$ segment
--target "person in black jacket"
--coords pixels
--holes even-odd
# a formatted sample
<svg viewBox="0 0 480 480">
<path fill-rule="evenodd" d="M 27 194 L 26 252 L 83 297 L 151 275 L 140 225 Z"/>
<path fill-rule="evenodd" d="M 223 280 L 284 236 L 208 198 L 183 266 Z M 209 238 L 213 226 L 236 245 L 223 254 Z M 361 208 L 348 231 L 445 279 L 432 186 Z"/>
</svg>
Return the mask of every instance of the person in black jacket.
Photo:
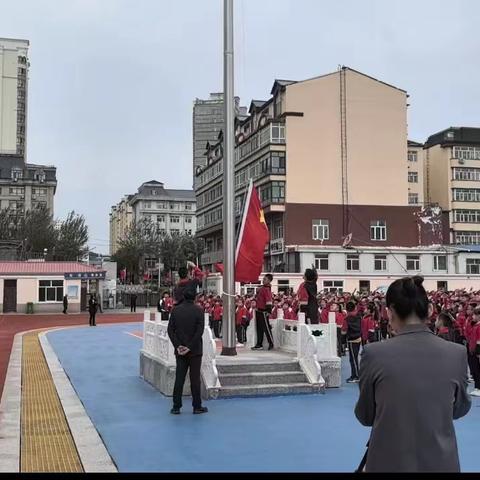
<svg viewBox="0 0 480 480">
<path fill-rule="evenodd" d="M 193 278 L 189 278 L 189 273 L 187 267 L 180 267 L 178 272 L 180 279 L 174 290 L 173 297 L 174 295 L 174 304 L 177 305 L 183 301 L 184 297 L 184 293 L 185 289 L 190 288 L 196 291 L 197 287 L 201 284 L 197 279 Z"/>
<path fill-rule="evenodd" d="M 169 319 L 169 308 L 168 304 L 169 294 L 168 292 L 164 292 L 162 298 L 159 302 L 157 308 L 159 313 L 161 313 L 161 320 L 164 321 L 168 321 Z"/>
<path fill-rule="evenodd" d="M 347 383 L 359 383 L 359 366 L 358 359 L 361 343 L 361 317 L 356 310 L 356 306 L 353 301 L 349 301 L 346 305 L 347 315 L 345 319 L 344 325 L 342 333 L 346 333 L 349 352 L 349 357 L 351 369 L 351 375 L 349 379 L 347 379 Z"/>
<path fill-rule="evenodd" d="M 309 323 L 314 324 L 319 324 L 318 313 L 317 288 L 317 282 L 318 276 L 316 270 L 312 269 L 306 269 L 304 276 L 304 287 L 306 292 L 308 296 L 308 300 L 306 305 L 301 305 L 299 310 L 305 314 L 305 318 L 309 320 Z"/>
<path fill-rule="evenodd" d="M 96 322 L 95 318 L 97 310 L 97 303 L 96 298 L 94 294 L 90 295 L 88 311 L 89 309 L 89 325 L 92 326 L 96 326 Z"/>
<path fill-rule="evenodd" d="M 180 410 L 182 406 L 182 396 L 185 379 L 188 369 L 189 371 L 192 397 L 193 413 L 200 414 L 208 412 L 207 408 L 202 406 L 201 393 L 200 377 L 203 348 L 202 336 L 204 331 L 204 315 L 201 309 L 194 302 L 196 296 L 196 292 L 194 288 L 190 287 L 183 290 L 183 301 L 172 310 L 168 327 L 168 335 L 175 349 L 176 363 L 176 375 L 173 396 L 173 407 L 170 412 L 173 414 L 180 414 Z"/>
<path fill-rule="evenodd" d="M 63 298 L 63 314 L 67 314 L 68 304 L 68 296 L 66 293 Z"/>
</svg>

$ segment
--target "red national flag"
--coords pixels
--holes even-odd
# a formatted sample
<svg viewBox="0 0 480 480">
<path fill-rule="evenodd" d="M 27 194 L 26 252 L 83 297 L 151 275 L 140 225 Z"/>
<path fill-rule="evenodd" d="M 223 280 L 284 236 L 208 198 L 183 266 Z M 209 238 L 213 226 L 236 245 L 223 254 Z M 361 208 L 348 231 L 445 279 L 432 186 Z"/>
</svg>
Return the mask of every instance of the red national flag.
<svg viewBox="0 0 480 480">
<path fill-rule="evenodd" d="M 238 240 L 236 254 L 235 281 L 240 282 L 257 282 L 262 271 L 265 247 L 269 239 L 269 233 L 257 191 L 253 185 L 253 181 L 250 181 L 240 232 Z"/>
<path fill-rule="evenodd" d="M 224 270 L 223 263 L 215 263 L 214 266 L 216 271 L 222 274 L 223 275 Z"/>
</svg>

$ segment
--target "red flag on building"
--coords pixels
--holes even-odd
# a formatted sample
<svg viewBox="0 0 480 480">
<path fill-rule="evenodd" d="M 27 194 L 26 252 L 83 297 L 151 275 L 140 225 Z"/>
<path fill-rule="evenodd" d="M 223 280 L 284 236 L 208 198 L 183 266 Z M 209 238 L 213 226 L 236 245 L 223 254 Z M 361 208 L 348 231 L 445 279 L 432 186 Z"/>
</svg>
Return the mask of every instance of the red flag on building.
<svg viewBox="0 0 480 480">
<path fill-rule="evenodd" d="M 236 252 L 235 281 L 240 282 L 257 282 L 262 271 L 265 247 L 269 239 L 269 233 L 257 191 L 253 185 L 253 181 L 251 179 L 245 204 L 244 210 Z"/>
</svg>

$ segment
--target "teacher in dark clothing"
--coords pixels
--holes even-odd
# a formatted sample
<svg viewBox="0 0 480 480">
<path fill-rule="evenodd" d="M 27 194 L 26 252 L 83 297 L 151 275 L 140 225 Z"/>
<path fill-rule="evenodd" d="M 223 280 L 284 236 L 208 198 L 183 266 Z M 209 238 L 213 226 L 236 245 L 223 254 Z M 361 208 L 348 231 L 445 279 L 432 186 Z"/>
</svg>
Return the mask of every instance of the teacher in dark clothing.
<svg viewBox="0 0 480 480">
<path fill-rule="evenodd" d="M 460 468 L 453 420 L 465 416 L 470 409 L 471 403 L 467 393 L 467 361 L 464 347 L 444 340 L 434 335 L 425 323 L 431 310 L 423 284 L 423 277 L 415 276 L 397 280 L 390 285 L 386 297 L 389 320 L 395 336 L 389 340 L 366 345 L 360 362 L 360 394 L 354 413 L 362 425 L 372 426 L 365 466 L 365 472 L 459 472 Z"/>
<path fill-rule="evenodd" d="M 173 414 L 179 414 L 182 406 L 182 397 L 183 389 L 187 372 L 189 369 L 192 398 L 193 414 L 200 414 L 208 412 L 207 407 L 202 407 L 200 378 L 203 349 L 202 337 L 204 330 L 204 315 L 202 311 L 194 302 L 196 296 L 196 292 L 194 288 L 187 288 L 183 290 L 183 301 L 172 310 L 168 327 L 168 335 L 175 349 L 176 363 L 176 375 L 173 396 L 173 407 L 170 412 Z"/>
</svg>

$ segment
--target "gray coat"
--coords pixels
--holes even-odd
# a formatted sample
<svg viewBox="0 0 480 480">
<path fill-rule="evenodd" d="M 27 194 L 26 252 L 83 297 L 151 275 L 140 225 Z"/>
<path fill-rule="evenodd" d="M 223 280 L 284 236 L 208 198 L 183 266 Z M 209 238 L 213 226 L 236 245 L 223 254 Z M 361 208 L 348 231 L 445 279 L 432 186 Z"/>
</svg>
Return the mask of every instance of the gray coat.
<svg viewBox="0 0 480 480">
<path fill-rule="evenodd" d="M 437 337 L 424 325 L 408 325 L 396 336 L 386 341 L 367 345 L 362 356 L 360 367 L 360 394 L 354 413 L 363 426 L 372 426 L 365 472 L 455 472 L 460 470 L 456 438 L 453 421 L 467 414 L 472 404 L 467 393 L 467 356 L 465 347 Z"/>
</svg>

